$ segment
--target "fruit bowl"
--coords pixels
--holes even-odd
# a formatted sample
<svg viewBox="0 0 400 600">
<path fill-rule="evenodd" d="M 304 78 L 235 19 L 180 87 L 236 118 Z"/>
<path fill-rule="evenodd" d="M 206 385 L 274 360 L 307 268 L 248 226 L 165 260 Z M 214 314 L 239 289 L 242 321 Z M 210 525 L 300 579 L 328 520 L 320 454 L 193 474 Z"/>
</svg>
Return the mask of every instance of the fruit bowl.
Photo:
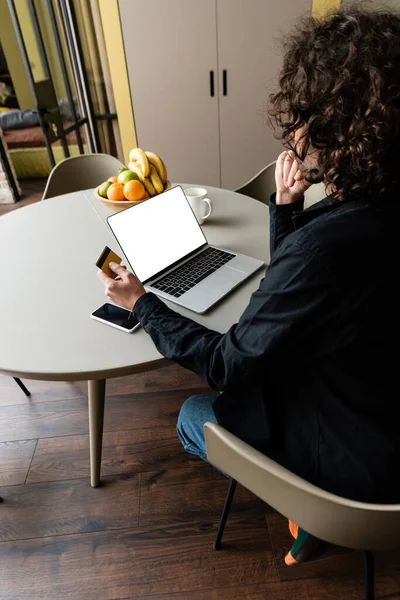
<svg viewBox="0 0 400 600">
<path fill-rule="evenodd" d="M 147 198 L 142 200 L 135 201 L 123 200 L 111 200 L 102 196 L 98 195 L 98 190 L 100 186 L 98 186 L 94 191 L 95 197 L 117 210 L 119 209 L 122 210 L 129 207 L 136 205 L 147 200 Z M 168 180 L 163 191 L 167 190 L 171 188 L 171 182 Z"/>
</svg>

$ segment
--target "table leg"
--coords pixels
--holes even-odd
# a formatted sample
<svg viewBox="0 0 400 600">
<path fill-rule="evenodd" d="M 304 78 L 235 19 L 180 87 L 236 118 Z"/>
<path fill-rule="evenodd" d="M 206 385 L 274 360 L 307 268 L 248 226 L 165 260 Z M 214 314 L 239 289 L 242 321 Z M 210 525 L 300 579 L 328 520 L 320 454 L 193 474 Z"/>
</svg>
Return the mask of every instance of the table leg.
<svg viewBox="0 0 400 600">
<path fill-rule="evenodd" d="M 106 379 L 99 380 L 88 380 L 88 396 L 89 418 L 90 452 L 91 486 L 96 488 L 99 484 L 100 480 L 103 431 L 104 408 L 105 400 L 105 391 Z"/>
</svg>

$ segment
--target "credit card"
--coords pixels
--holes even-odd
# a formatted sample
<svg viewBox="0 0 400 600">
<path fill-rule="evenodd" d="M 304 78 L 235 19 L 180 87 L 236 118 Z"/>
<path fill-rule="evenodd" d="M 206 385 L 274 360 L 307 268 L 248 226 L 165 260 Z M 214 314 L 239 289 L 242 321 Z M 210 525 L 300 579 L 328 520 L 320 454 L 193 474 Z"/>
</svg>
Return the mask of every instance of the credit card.
<svg viewBox="0 0 400 600">
<path fill-rule="evenodd" d="M 112 262 L 119 264 L 122 262 L 122 258 L 121 258 L 114 252 L 110 248 L 106 246 L 99 257 L 95 265 L 111 278 L 114 278 L 118 275 L 112 271 L 109 267 L 109 263 Z"/>
</svg>

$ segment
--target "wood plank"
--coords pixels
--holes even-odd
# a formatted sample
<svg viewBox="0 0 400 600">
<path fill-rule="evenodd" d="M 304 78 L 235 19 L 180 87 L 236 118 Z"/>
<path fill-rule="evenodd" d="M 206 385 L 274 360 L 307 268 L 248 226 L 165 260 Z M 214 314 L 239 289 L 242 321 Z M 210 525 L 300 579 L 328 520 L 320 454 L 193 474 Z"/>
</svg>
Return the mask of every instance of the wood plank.
<svg viewBox="0 0 400 600">
<path fill-rule="evenodd" d="M 139 481 L 137 476 L 125 475 L 102 481 L 101 487 L 93 489 L 86 480 L 78 480 L 7 487 L 0 488 L 0 494 L 4 500 L 1 506 L 0 541 L 18 540 L 109 529 L 120 529 L 137 525 L 139 505 Z"/>
<path fill-rule="evenodd" d="M 293 539 L 288 530 L 288 523 L 286 519 L 277 513 L 272 513 L 267 515 L 270 536 L 274 550 L 280 581 L 286 581 L 304 579 L 315 579 L 328 580 L 332 578 L 341 578 L 348 577 L 355 581 L 363 581 L 363 558 L 361 552 L 334 546 L 323 556 L 310 562 L 288 567 L 284 564 L 284 558 L 293 543 Z M 376 571 L 379 576 L 387 575 L 400 576 L 400 549 L 389 552 L 374 552 Z"/>
<path fill-rule="evenodd" d="M 87 382 L 53 382 L 25 379 L 21 379 L 32 394 L 27 398 L 11 376 L 0 375 L 0 407 L 12 405 L 32 405 L 38 402 L 50 402 L 68 399 L 87 397 Z"/>
<path fill-rule="evenodd" d="M 86 397 L 50 403 L 44 402 L 6 407 L 0 413 L 0 441 L 13 441 L 27 439 L 83 434 L 88 433 L 88 414 Z M 132 395 L 107 396 L 104 425 L 104 431 L 114 431 L 154 427 L 175 426 L 177 418 L 181 405 L 188 396 L 199 390 L 175 390 L 171 391 Z"/>
<path fill-rule="evenodd" d="M 22 199 L 25 200 L 33 196 L 41 198 L 43 194 L 47 181 L 47 177 L 40 178 L 30 178 L 22 179 L 18 182 L 20 183 Z"/>
<path fill-rule="evenodd" d="M 235 540 L 235 546 L 228 551 L 215 552 L 212 548 L 213 531 L 202 522 L 191 522 L 167 527 L 131 529 L 20 541 L 0 544 L 0 585 L 2 600 L 12 600 L 26 598 L 30 600 L 43 600 L 47 598 L 73 598 L 89 600 L 107 600 L 159 594 L 162 599 L 166 594 L 181 593 L 185 599 L 187 592 L 240 585 L 259 584 L 277 581 L 272 555 L 265 538 L 265 532 L 254 522 L 245 529 L 240 521 L 232 524 L 232 533 Z"/>
<path fill-rule="evenodd" d="M 195 389 L 209 389 L 199 377 L 190 371 L 176 364 L 172 364 L 162 368 L 124 377 L 107 379 L 107 395 L 117 395 L 143 393 L 162 390 Z M 0 406 L 40 402 L 55 401 L 77 398 L 87 397 L 87 381 L 71 382 L 57 382 L 23 379 L 24 383 L 31 393 L 31 397 L 27 398 L 17 385 L 11 376 L 0 375 Z"/>
<path fill-rule="evenodd" d="M 374 552 L 374 556 L 375 568 L 377 574 L 381 576 L 394 576 L 400 581 L 400 548 L 393 551 L 378 552 Z"/>
<path fill-rule="evenodd" d="M 114 395 L 119 395 L 133 393 L 143 393 L 162 390 L 174 390 L 183 389 L 185 390 L 198 389 L 208 390 L 210 394 L 215 394 L 204 382 L 199 376 L 177 364 L 172 364 L 167 366 L 157 369 L 124 377 L 114 378 L 107 380 L 107 394 Z"/>
<path fill-rule="evenodd" d="M 291 599 L 302 600 L 308 600 L 303 584 L 300 582 L 290 583 L 283 583 L 261 584 L 232 587 L 228 587 L 206 590 L 199 592 L 188 592 L 146 596 L 144 600 L 243 600 L 287 600 Z M 138 600 L 144 596 L 135 596 L 122 600 Z M 338 597 L 334 600 L 341 600 Z"/>
<path fill-rule="evenodd" d="M 224 505 L 229 483 L 228 478 L 223 475 L 210 465 L 199 459 L 199 464 L 195 468 L 189 465 L 182 468 L 170 470 L 162 468 L 158 471 L 140 474 L 141 500 L 139 526 L 186 521 L 199 518 L 210 519 L 217 523 Z M 242 514 L 245 522 L 255 520 L 259 521 L 259 526 L 264 532 L 266 543 L 269 543 L 268 531 L 264 517 L 266 511 L 271 509 L 244 487 L 238 485 L 236 491 L 224 537 L 227 542 L 231 539 L 229 529 L 230 519 L 236 515 Z"/>
<path fill-rule="evenodd" d="M 19 182 L 21 189 L 21 198 L 18 202 L 11 204 L 0 204 L 0 216 L 12 211 L 34 203 L 41 200 L 44 190 L 46 184 L 47 178 L 31 178 L 29 179 L 21 179 Z"/>
<path fill-rule="evenodd" d="M 334 579 L 308 580 L 303 582 L 307 595 L 308 600 L 332 600 L 333 597 L 336 600 L 364 600 L 365 596 L 365 590 L 364 583 L 362 578 L 356 579 L 344 579 L 336 578 Z M 376 599 L 395 600 L 400 598 L 400 581 L 393 577 L 377 577 L 375 587 Z"/>
<path fill-rule="evenodd" d="M 38 196 L 34 197 L 24 198 L 13 204 L 0 204 L 0 216 L 1 216 L 10 212 L 14 210 L 20 209 L 24 207 L 34 203 L 40 200 L 42 198 Z"/>
<path fill-rule="evenodd" d="M 0 215 L 4 212 L 8 212 L 41 200 L 46 184 L 48 178 L 28 178 L 24 179 L 20 179 L 19 183 L 21 190 L 21 198 L 18 202 L 10 204 L 0 204 Z"/>
<path fill-rule="evenodd" d="M 113 475 L 125 473 L 137 473 L 165 468 L 176 468 L 186 464 L 197 465 L 199 462 L 197 458 L 185 452 L 177 436 L 175 426 L 156 427 L 104 433 L 103 438 L 102 467 L 102 476 Z M 83 478 L 89 478 L 90 473 L 89 464 L 89 435 L 48 438 L 39 440 L 28 475 L 27 483 Z"/>
<path fill-rule="evenodd" d="M 10 442 L 0 443 L 0 486 L 24 484 L 37 442 L 37 440 L 33 440 L 25 440 L 14 442 Z"/>
<path fill-rule="evenodd" d="M 78 398 L 53 403 L 43 402 L 32 404 L 28 402 L 25 404 L 3 407 L 0 413 L 0 441 L 10 441 L 71 434 L 88 432 L 87 398 Z"/>
</svg>

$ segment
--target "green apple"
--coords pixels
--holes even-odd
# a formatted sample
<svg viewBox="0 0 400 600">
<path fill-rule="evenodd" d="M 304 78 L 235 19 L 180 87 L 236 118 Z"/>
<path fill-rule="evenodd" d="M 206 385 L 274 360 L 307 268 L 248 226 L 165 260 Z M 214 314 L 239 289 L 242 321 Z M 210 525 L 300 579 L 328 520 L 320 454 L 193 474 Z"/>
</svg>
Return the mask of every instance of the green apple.
<svg viewBox="0 0 400 600">
<path fill-rule="evenodd" d="M 122 167 L 118 170 L 118 174 L 119 174 L 126 170 L 130 170 L 126 167 Z"/>
<path fill-rule="evenodd" d="M 98 190 L 98 194 L 103 197 L 106 198 L 107 198 L 107 191 L 110 186 L 112 182 L 108 181 L 106 181 L 99 186 Z"/>
<path fill-rule="evenodd" d="M 118 182 L 124 185 L 129 181 L 132 180 L 139 180 L 139 179 L 138 175 L 133 171 L 128 169 L 123 171 L 118 175 Z"/>
</svg>

